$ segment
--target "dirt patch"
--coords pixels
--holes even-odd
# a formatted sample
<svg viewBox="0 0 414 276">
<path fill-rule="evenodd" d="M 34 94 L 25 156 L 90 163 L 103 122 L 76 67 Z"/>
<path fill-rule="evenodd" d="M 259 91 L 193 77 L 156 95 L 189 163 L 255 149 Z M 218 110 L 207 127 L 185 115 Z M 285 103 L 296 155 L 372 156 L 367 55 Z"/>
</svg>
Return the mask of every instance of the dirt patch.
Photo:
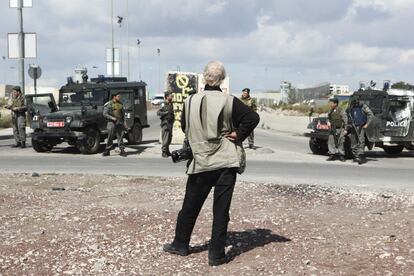
<svg viewBox="0 0 414 276">
<path fill-rule="evenodd" d="M 405 194 L 358 193 L 313 186 L 284 186 L 268 183 L 237 183 L 231 210 L 227 251 L 233 261 L 218 267 L 208 267 L 207 262 L 207 251 L 211 228 L 211 197 L 207 200 L 195 227 L 191 243 L 193 253 L 186 257 L 175 256 L 162 252 L 161 246 L 173 238 L 176 216 L 181 206 L 185 187 L 185 178 L 164 178 L 74 175 L 42 175 L 36 178 L 26 174 L 2 174 L 0 180 L 0 275 L 34 274 L 39 275 L 62 274 L 85 275 L 89 274 L 110 275 L 169 275 L 173 274 L 248 275 L 286 274 L 293 275 L 408 275 L 414 271 L 414 196 Z"/>
</svg>

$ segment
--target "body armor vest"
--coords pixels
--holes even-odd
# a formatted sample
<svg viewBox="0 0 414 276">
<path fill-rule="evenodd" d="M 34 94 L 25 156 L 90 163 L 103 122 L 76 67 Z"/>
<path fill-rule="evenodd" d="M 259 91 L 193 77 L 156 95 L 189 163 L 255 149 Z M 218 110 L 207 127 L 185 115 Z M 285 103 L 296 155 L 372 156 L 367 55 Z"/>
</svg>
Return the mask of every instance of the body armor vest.
<svg viewBox="0 0 414 276">
<path fill-rule="evenodd" d="M 336 128 L 341 128 L 343 124 L 342 119 L 342 109 L 338 107 L 333 110 L 332 109 L 328 115 L 329 120 L 332 126 L 333 126 Z"/>
<path fill-rule="evenodd" d="M 118 119 L 122 119 L 123 117 L 123 106 L 122 104 L 118 102 L 114 102 L 112 101 L 111 105 L 113 116 Z"/>
<path fill-rule="evenodd" d="M 366 124 L 367 122 L 367 115 L 362 111 L 362 107 L 355 107 L 350 110 L 350 114 L 352 118 L 355 125 L 356 126 L 361 126 Z"/>
</svg>

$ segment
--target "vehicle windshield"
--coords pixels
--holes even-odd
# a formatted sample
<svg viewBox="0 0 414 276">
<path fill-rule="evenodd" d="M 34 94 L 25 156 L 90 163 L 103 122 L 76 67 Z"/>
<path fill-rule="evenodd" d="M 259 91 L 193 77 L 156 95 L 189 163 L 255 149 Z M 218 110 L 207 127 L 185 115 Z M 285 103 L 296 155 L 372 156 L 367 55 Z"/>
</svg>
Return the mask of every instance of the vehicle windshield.
<svg viewBox="0 0 414 276">
<path fill-rule="evenodd" d="M 401 125 L 401 123 L 406 121 L 408 122 L 411 118 L 411 103 L 408 101 L 393 100 L 389 102 L 389 106 L 388 119 L 391 121 Z"/>
<path fill-rule="evenodd" d="M 73 90 L 61 91 L 60 96 L 60 105 L 63 106 L 72 106 L 89 105 L 93 105 L 98 104 L 102 105 L 104 100 L 104 95 L 103 91 L 102 91 L 90 89 L 88 90 Z"/>
</svg>

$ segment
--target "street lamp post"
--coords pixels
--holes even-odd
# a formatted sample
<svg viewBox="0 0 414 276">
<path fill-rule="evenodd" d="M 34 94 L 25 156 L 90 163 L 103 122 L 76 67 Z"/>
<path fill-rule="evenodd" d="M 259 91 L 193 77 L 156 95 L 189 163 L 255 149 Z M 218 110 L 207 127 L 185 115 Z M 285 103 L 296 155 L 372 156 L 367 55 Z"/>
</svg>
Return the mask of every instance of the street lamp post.
<svg viewBox="0 0 414 276">
<path fill-rule="evenodd" d="M 161 51 L 160 48 L 157 48 L 158 60 L 158 94 L 162 93 L 161 92 L 161 81 L 160 66 L 160 55 Z"/>
<path fill-rule="evenodd" d="M 24 42 L 23 21 L 23 0 L 19 0 L 17 9 L 18 11 L 18 19 L 20 27 L 20 30 L 18 35 L 19 43 L 19 83 L 21 87 L 22 93 L 25 94 L 25 84 L 24 63 L 25 54 L 24 49 Z"/>
<path fill-rule="evenodd" d="M 113 11 L 113 0 L 111 0 L 111 74 L 113 78 L 115 75 L 115 57 L 114 40 L 114 27 L 113 20 L 114 22 Z"/>
<path fill-rule="evenodd" d="M 129 0 L 126 0 L 126 19 L 127 37 L 127 73 L 128 81 L 130 81 L 130 55 L 129 38 Z"/>
<path fill-rule="evenodd" d="M 122 38 L 122 28 L 121 30 L 123 18 L 122 16 L 117 16 L 118 19 L 117 22 L 119 24 L 120 32 L 119 30 L 120 43 L 119 60 L 120 64 L 119 68 L 120 72 L 119 71 L 121 78 L 122 76 L 122 68 L 123 64 L 122 59 L 123 55 L 122 54 L 123 47 Z"/>
<path fill-rule="evenodd" d="M 141 62 L 140 51 L 140 47 L 141 43 L 140 39 L 137 39 L 138 53 L 138 64 L 139 74 L 139 78 L 140 82 L 142 80 L 141 75 Z"/>
</svg>

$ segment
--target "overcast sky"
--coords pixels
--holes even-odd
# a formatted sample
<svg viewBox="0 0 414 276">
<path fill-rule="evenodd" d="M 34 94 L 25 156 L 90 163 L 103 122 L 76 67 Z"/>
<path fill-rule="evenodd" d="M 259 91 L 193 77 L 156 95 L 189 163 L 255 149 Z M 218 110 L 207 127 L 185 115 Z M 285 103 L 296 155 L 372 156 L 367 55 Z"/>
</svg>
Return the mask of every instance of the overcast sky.
<svg viewBox="0 0 414 276">
<path fill-rule="evenodd" d="M 411 31 L 414 19 L 414 0 L 168 0 L 129 0 L 129 33 L 131 80 L 138 80 L 139 70 L 151 93 L 158 91 L 158 61 L 160 65 L 162 78 L 168 70 L 201 72 L 205 64 L 211 60 L 220 60 L 225 64 L 230 80 L 230 91 L 237 94 L 244 87 L 250 87 L 253 92 L 279 88 L 280 81 L 286 80 L 299 87 L 311 86 L 326 81 L 356 88 L 360 80 L 374 80 L 378 83 L 387 78 L 395 82 L 401 80 L 413 83 L 414 55 L 414 37 Z M 60 86 L 79 64 L 89 68 L 89 75 L 106 74 L 105 49 L 111 45 L 110 0 L 33 0 L 33 8 L 24 9 L 24 32 L 38 32 L 38 58 L 26 60 L 26 64 L 33 63 L 41 65 L 43 72 L 39 85 Z M 0 56 L 6 56 L 6 60 L 1 59 L 0 82 L 17 83 L 17 61 L 7 59 L 7 32 L 18 32 L 17 10 L 8 7 L 8 0 L 0 0 Z M 123 73 L 127 76 L 127 42 L 126 21 L 127 17 L 126 0 L 114 0 L 114 16 L 120 15 L 126 18 L 120 28 L 115 22 L 115 45 L 122 48 L 124 60 Z M 137 37 L 141 42 L 140 55 L 138 54 Z M 157 47 L 161 50 L 159 61 L 157 54 Z"/>
</svg>

